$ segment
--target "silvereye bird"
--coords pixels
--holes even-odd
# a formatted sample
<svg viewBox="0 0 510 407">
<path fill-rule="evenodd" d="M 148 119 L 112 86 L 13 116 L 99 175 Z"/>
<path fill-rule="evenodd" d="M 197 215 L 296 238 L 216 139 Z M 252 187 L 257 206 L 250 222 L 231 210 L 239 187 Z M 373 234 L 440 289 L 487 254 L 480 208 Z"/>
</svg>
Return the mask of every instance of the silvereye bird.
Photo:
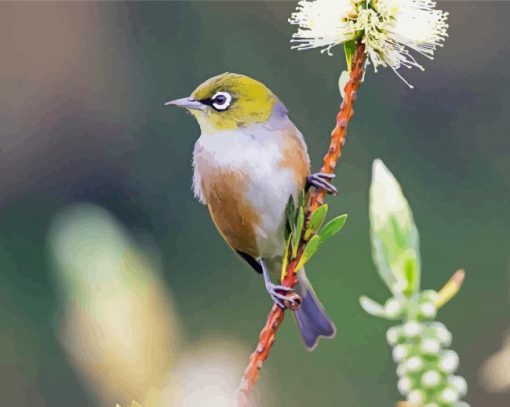
<svg viewBox="0 0 510 407">
<path fill-rule="evenodd" d="M 171 101 L 165 104 L 185 108 L 196 118 L 202 132 L 195 145 L 193 155 L 193 191 L 199 201 L 207 206 L 213 222 L 221 235 L 232 249 L 237 253 L 255 270 L 263 275 L 266 289 L 273 301 L 281 307 L 285 307 L 286 295 L 292 289 L 272 283 L 272 276 L 280 275 L 285 244 L 284 237 L 286 205 L 291 194 L 296 201 L 302 190 L 311 186 L 324 189 L 330 193 L 337 193 L 335 188 L 330 182 L 334 175 L 319 173 L 310 175 L 310 162 L 305 142 L 301 133 L 289 118 L 287 109 L 274 93 L 262 83 L 244 75 L 227 73 L 214 77 L 199 85 L 189 97 Z M 303 339 L 308 349 L 314 349 L 320 337 L 334 337 L 335 326 L 325 312 L 302 269 L 298 273 L 298 283 L 294 289 L 302 298 L 302 302 L 295 315 Z"/>
</svg>

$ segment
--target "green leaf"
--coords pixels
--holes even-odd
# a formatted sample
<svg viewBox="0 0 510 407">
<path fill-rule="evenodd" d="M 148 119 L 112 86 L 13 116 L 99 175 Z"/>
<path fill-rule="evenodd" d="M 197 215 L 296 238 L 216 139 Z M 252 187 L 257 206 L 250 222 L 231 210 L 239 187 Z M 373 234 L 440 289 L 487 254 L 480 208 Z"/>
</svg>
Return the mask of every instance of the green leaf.
<svg viewBox="0 0 510 407">
<path fill-rule="evenodd" d="M 295 219 L 295 208 L 294 199 L 292 195 L 289 198 L 286 209 L 286 221 L 285 234 L 285 238 L 286 238 L 292 234 L 292 230 L 294 229 Z"/>
<path fill-rule="evenodd" d="M 317 252 L 321 243 L 321 240 L 318 235 L 314 235 L 307 244 L 305 248 L 298 264 L 296 267 L 296 270 L 300 270 L 304 265 L 305 263 L 309 261 L 312 256 Z"/>
<path fill-rule="evenodd" d="M 371 228 L 370 232 L 374 262 L 382 279 L 394 295 L 404 295 L 409 298 L 419 290 L 421 269 L 419 246 L 419 234 L 413 219 L 412 212 L 399 184 L 393 175 L 380 160 L 375 160 L 373 166 L 373 172 L 370 190 L 370 207 L 369 211 Z"/>
<path fill-rule="evenodd" d="M 304 211 L 303 207 L 300 207 L 299 209 L 297 218 L 295 228 L 293 231 L 293 244 L 292 242 L 293 249 L 292 253 L 293 257 L 296 257 L 299 244 L 304 223 Z"/>
<path fill-rule="evenodd" d="M 284 255 L 282 260 L 281 277 L 281 281 L 285 280 L 286 275 L 289 258 L 289 253 L 291 246 L 291 240 L 292 236 L 289 236 L 286 241 L 286 245 Z"/>
<path fill-rule="evenodd" d="M 295 223 L 295 206 L 294 197 L 291 195 L 290 195 L 288 200 L 287 209 L 287 215 L 289 220 L 292 225 Z"/>
<path fill-rule="evenodd" d="M 323 204 L 313 212 L 311 216 L 307 225 L 307 229 L 305 235 L 305 239 L 307 239 L 313 234 L 318 232 L 323 223 L 328 211 L 328 204 Z"/>
<path fill-rule="evenodd" d="M 300 193 L 299 198 L 299 207 L 305 209 L 306 205 L 306 197 L 307 195 L 303 189 Z"/>
<path fill-rule="evenodd" d="M 344 42 L 344 49 L 346 60 L 347 68 L 350 73 L 351 70 L 353 57 L 354 57 L 356 45 L 356 40 L 352 40 L 350 41 Z"/>
<path fill-rule="evenodd" d="M 343 214 L 329 221 L 322 229 L 319 234 L 322 243 L 328 239 L 339 232 L 345 224 L 347 218 L 347 214 Z"/>
</svg>

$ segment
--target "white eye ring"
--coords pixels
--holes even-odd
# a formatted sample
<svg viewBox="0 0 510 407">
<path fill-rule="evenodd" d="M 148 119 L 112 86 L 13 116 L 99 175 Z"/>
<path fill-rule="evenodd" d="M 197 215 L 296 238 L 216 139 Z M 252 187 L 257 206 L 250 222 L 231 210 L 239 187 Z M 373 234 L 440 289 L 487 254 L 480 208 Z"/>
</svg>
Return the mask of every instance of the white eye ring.
<svg viewBox="0 0 510 407">
<path fill-rule="evenodd" d="M 232 100 L 232 96 L 229 93 L 225 92 L 219 92 L 215 93 L 211 100 L 212 100 L 212 105 L 215 109 L 219 111 L 223 111 L 229 108 L 230 105 Z"/>
</svg>

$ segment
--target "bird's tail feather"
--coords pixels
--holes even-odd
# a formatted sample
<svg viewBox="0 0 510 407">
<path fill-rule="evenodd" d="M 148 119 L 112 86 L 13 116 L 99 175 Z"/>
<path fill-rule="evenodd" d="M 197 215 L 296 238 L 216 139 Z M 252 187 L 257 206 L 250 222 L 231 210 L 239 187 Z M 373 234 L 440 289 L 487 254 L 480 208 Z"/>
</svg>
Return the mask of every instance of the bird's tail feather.
<svg viewBox="0 0 510 407">
<path fill-rule="evenodd" d="M 327 315 L 323 307 L 315 293 L 305 274 L 304 269 L 299 271 L 299 282 L 295 290 L 302 296 L 302 302 L 300 307 L 294 314 L 302 337 L 308 350 L 312 350 L 316 347 L 320 337 L 333 338 L 336 333 L 336 328 L 334 324 Z"/>
</svg>

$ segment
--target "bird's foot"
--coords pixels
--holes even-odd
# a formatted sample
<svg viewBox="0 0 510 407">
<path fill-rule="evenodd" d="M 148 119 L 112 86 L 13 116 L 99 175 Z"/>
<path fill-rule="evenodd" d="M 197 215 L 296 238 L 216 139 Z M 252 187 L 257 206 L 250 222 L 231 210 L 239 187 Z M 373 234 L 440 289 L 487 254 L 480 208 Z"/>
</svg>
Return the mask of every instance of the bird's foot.
<svg viewBox="0 0 510 407">
<path fill-rule="evenodd" d="M 329 182 L 334 178 L 335 178 L 335 174 L 331 174 L 320 172 L 309 175 L 307 178 L 306 187 L 308 188 L 312 186 L 319 188 L 323 188 L 326 192 L 330 194 L 337 195 L 337 188 Z"/>
<path fill-rule="evenodd" d="M 266 289 L 268 293 L 272 299 L 277 305 L 283 309 L 290 308 L 294 309 L 298 308 L 300 304 L 300 297 L 294 294 L 291 288 L 281 285 L 276 285 L 272 283 L 266 284 Z"/>
</svg>

